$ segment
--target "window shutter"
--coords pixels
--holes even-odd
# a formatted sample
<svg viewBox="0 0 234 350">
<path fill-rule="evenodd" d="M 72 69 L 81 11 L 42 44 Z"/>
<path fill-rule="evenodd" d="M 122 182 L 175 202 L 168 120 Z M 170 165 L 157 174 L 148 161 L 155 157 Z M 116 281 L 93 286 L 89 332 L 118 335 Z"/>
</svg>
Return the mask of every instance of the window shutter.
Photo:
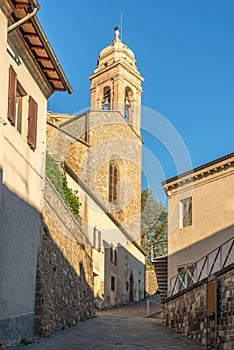
<svg viewBox="0 0 234 350">
<path fill-rule="evenodd" d="M 115 249 L 115 262 L 114 262 L 116 266 L 117 262 L 117 246 Z"/>
<path fill-rule="evenodd" d="M 96 248 L 96 238 L 97 240 L 96 235 L 97 229 L 98 228 L 94 227 L 93 234 L 93 247 Z"/>
<path fill-rule="evenodd" d="M 113 262 L 113 245 L 111 245 L 110 250 L 110 261 Z"/>
<path fill-rule="evenodd" d="M 12 123 L 10 124 L 15 125 L 16 119 L 16 103 L 17 85 L 17 76 L 12 66 L 10 66 L 9 71 L 9 81 L 8 100 L 8 120 Z"/>
<path fill-rule="evenodd" d="M 101 243 L 102 245 L 101 238 L 101 231 L 98 231 L 98 250 L 100 253 L 101 249 Z"/>
<path fill-rule="evenodd" d="M 36 149 L 37 129 L 37 119 L 38 105 L 35 101 L 30 95 L 29 97 L 29 109 L 28 128 L 28 143 L 29 145 L 32 149 Z"/>
</svg>

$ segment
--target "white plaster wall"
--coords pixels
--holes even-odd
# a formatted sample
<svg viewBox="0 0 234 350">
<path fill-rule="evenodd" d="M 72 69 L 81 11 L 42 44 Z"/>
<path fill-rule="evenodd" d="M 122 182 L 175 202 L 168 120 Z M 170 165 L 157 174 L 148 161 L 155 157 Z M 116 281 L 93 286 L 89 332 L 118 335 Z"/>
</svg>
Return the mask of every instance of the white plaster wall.
<svg viewBox="0 0 234 350">
<path fill-rule="evenodd" d="M 94 268 L 94 272 L 98 274 L 100 279 L 99 281 L 96 275 L 95 279 L 99 282 L 96 285 L 104 285 L 105 297 L 109 298 L 112 305 L 130 301 L 129 300 L 129 291 L 126 290 L 126 282 L 129 281 L 130 275 L 132 272 L 134 280 L 134 301 L 144 298 L 145 266 L 145 257 L 142 253 L 120 230 L 106 214 L 82 188 L 67 174 L 67 178 L 68 186 L 74 190 L 78 190 L 78 195 L 81 202 L 81 217 L 86 216 L 84 224 L 84 228 L 88 234 L 90 242 L 93 242 L 93 230 L 95 226 L 101 231 L 103 245 L 100 253 L 94 249 L 93 260 Z M 117 258 L 117 266 L 110 261 L 110 255 L 108 248 L 104 258 L 104 247 L 110 247 L 112 243 L 118 249 Z M 115 292 L 111 292 L 110 284 L 111 276 L 116 277 L 116 288 Z M 95 295 L 99 295 L 98 291 L 94 290 Z M 128 263 L 126 267 L 125 263 L 127 257 Z M 87 206 L 83 204 L 87 201 Z M 83 210 L 87 211 L 85 215 Z"/>
<path fill-rule="evenodd" d="M 46 112 L 47 102 L 45 97 L 19 57 L 19 66 L 7 49 L 12 53 L 12 49 L 7 43 L 7 20 L 0 9 L 0 94 L 1 98 L 0 109 L 0 172 L 2 172 L 2 181 L 0 181 L 0 244 L 1 248 L 0 261 L 0 318 L 10 318 L 21 315 L 28 315 L 31 321 L 34 308 L 35 284 L 37 253 L 39 238 L 40 209 L 44 182 L 44 165 L 46 122 Z M 38 104 L 38 118 L 37 147 L 35 151 L 31 150 L 27 143 L 27 122 L 28 116 L 26 108 L 23 114 L 23 130 L 22 135 L 10 124 L 7 118 L 8 98 L 8 78 L 10 65 L 12 65 L 17 74 L 18 79 L 26 92 L 33 97 Z M 33 331 L 33 324 L 31 324 L 31 331 Z M 28 100 L 28 96 L 24 98 Z"/>
</svg>

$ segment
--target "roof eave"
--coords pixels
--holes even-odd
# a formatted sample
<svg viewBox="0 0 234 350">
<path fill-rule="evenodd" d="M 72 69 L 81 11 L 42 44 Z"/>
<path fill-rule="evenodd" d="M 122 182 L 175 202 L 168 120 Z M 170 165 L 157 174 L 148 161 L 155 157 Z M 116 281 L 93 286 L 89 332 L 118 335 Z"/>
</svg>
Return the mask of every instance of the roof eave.
<svg viewBox="0 0 234 350">
<path fill-rule="evenodd" d="M 50 44 L 48 39 L 45 34 L 41 26 L 37 17 L 35 17 L 31 19 L 32 23 L 36 30 L 48 54 L 49 58 L 50 58 L 59 77 L 64 87 L 64 91 L 67 91 L 70 95 L 73 91 L 73 90 L 62 68 L 60 63 L 57 58 Z"/>
</svg>

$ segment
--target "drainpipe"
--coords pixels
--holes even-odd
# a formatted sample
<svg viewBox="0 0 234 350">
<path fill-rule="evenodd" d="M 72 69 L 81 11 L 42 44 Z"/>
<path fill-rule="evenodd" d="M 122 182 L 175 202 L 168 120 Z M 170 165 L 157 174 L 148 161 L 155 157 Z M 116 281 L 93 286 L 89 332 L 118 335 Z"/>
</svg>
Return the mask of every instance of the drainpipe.
<svg viewBox="0 0 234 350">
<path fill-rule="evenodd" d="M 38 11 L 40 7 L 37 1 L 31 0 L 30 1 L 30 3 L 34 8 L 32 12 L 27 14 L 27 15 L 15 23 L 9 26 L 7 30 L 8 34 L 14 30 L 18 28 L 28 21 L 33 17 L 35 16 L 37 11 Z"/>
</svg>

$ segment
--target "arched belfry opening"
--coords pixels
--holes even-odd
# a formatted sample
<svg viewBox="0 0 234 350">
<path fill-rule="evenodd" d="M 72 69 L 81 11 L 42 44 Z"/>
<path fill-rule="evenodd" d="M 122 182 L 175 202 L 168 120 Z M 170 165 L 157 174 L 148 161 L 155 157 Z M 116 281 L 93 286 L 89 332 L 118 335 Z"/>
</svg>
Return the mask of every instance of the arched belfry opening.
<svg viewBox="0 0 234 350">
<path fill-rule="evenodd" d="M 103 110 L 110 110 L 111 108 L 111 90 L 109 86 L 105 86 L 103 90 L 103 94 L 102 107 Z"/>
<path fill-rule="evenodd" d="M 124 117 L 127 123 L 132 124 L 133 106 L 133 94 L 132 90 L 128 87 L 126 87 L 124 93 Z"/>
<path fill-rule="evenodd" d="M 134 129 L 140 135 L 140 121 L 142 86 L 143 78 L 137 69 L 135 57 L 133 51 L 126 46 L 120 39 L 117 31 L 115 31 L 115 38 L 110 45 L 102 50 L 99 56 L 97 66 L 93 74 L 89 77 L 91 81 L 91 85 L 90 89 L 91 95 L 91 110 L 108 110 L 119 111 L 123 117 Z"/>
</svg>

